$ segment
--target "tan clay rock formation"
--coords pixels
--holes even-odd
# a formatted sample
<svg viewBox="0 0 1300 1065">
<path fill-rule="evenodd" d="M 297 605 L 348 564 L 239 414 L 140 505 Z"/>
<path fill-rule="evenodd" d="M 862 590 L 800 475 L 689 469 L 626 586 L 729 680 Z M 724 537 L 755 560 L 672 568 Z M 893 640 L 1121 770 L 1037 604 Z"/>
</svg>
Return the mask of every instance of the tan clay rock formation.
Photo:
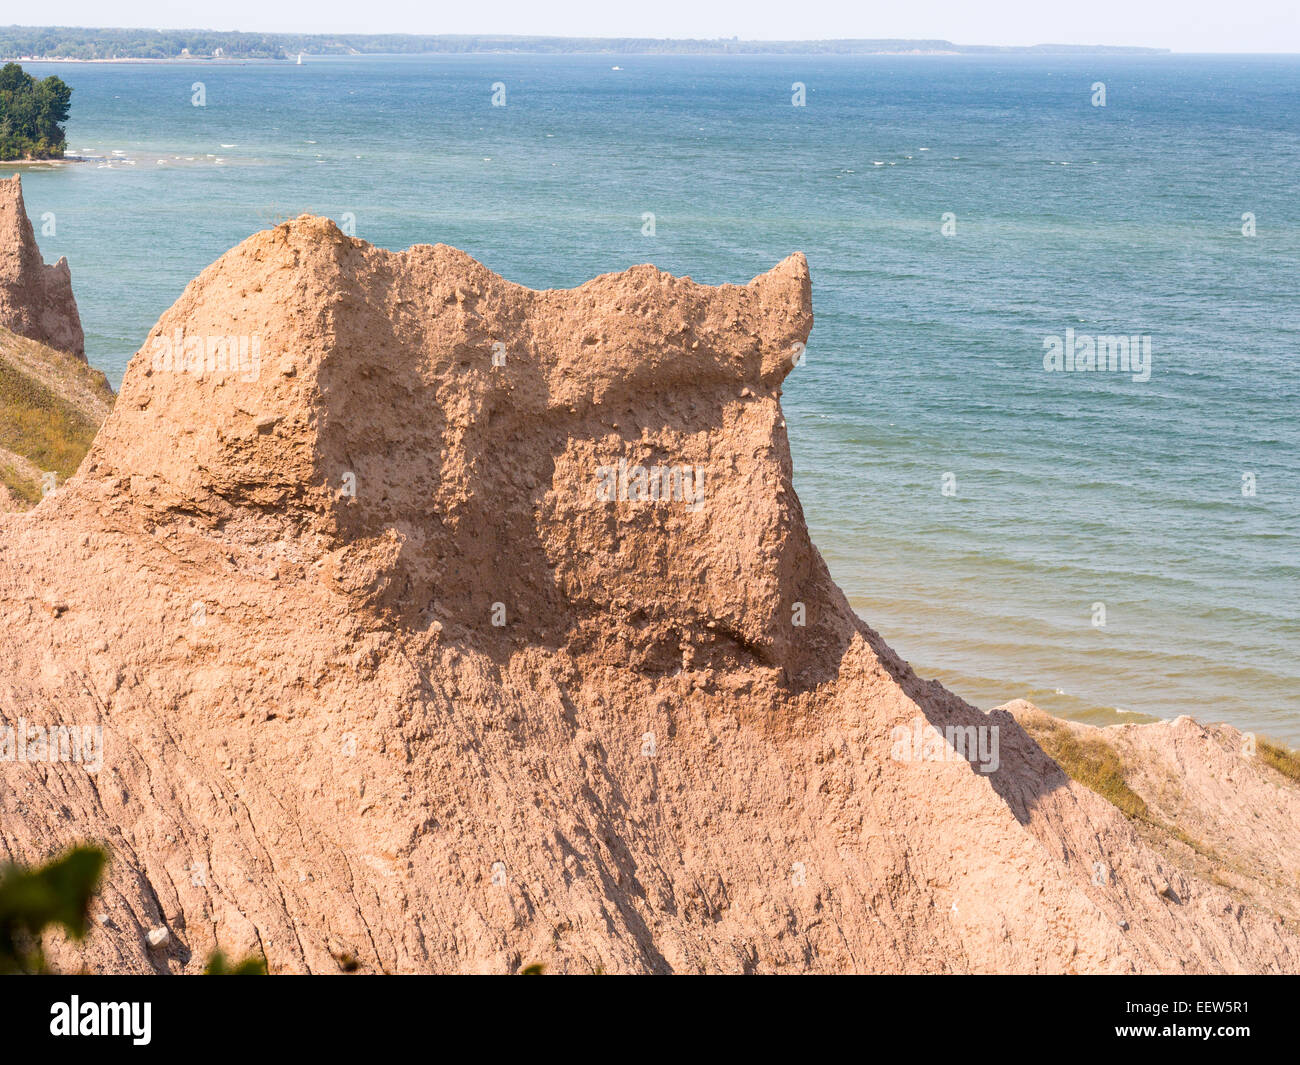
<svg viewBox="0 0 1300 1065">
<path fill-rule="evenodd" d="M 795 491 L 779 389 L 813 323 L 807 264 L 797 254 L 744 286 L 707 287 L 642 266 L 565 291 L 528 291 L 445 245 L 391 253 L 344 236 L 330 221 L 305 217 L 248 239 L 196 278 L 129 365 L 118 401 L 75 479 L 28 514 L 0 516 L 0 718 L 41 726 L 102 725 L 102 765 L 0 762 L 0 853 L 35 863 L 75 840 L 102 840 L 113 853 L 98 926 L 84 947 L 56 946 L 55 962 L 104 970 L 197 971 L 210 950 L 264 951 L 273 971 L 512 971 L 536 962 L 552 971 L 1223 971 L 1300 969 L 1300 940 L 1267 906 L 1220 907 L 1223 890 L 1177 867 L 1110 804 L 1067 778 L 1005 711 L 984 714 L 910 671 L 852 612 L 811 543 Z"/>
<path fill-rule="evenodd" d="M 19 175 L 0 180 L 0 325 L 14 332 L 85 360 L 84 336 L 72 288 L 70 271 L 65 257 L 50 267 L 44 263 L 25 209 Z"/>
</svg>

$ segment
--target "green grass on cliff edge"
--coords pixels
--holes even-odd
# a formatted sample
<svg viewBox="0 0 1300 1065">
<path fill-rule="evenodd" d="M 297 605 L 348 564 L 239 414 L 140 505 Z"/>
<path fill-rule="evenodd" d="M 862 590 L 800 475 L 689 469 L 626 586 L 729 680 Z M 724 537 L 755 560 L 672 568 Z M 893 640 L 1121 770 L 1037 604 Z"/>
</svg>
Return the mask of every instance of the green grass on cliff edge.
<svg viewBox="0 0 1300 1065">
<path fill-rule="evenodd" d="M 1047 717 L 1047 724 L 1036 721 L 1024 723 L 1026 729 L 1043 750 L 1053 759 L 1070 778 L 1089 788 L 1130 817 L 1150 822 L 1152 818 L 1146 803 L 1126 782 L 1123 762 L 1113 748 L 1101 739 L 1076 737 L 1068 727 Z"/>
<path fill-rule="evenodd" d="M 44 385 L 23 373 L 0 356 L 0 446 L 27 459 L 42 470 L 56 472 L 61 481 L 74 473 L 91 445 L 98 427 L 94 421 Z"/>
<path fill-rule="evenodd" d="M 1264 740 L 1258 740 L 1256 749 L 1258 757 L 1271 767 L 1293 781 L 1300 783 L 1300 754 L 1284 746 Z"/>
<path fill-rule="evenodd" d="M 6 451 L 26 460 L 43 472 L 55 472 L 60 483 L 74 474 L 91 445 L 100 425 L 100 413 L 84 409 L 75 399 L 78 392 L 94 391 L 104 404 L 111 404 L 112 396 L 99 374 L 74 358 L 0 329 L 0 479 L 20 503 L 35 504 L 42 496 L 40 481 L 3 458 Z M 29 371 L 34 359 L 40 364 L 37 372 L 56 384 L 65 382 L 70 392 L 67 396 Z"/>
</svg>

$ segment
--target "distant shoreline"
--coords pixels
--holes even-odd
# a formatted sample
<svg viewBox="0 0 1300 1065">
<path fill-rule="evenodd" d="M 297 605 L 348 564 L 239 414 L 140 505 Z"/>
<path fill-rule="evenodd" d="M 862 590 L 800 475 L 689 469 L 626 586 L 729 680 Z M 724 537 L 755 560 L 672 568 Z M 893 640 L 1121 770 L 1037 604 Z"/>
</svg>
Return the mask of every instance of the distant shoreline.
<svg viewBox="0 0 1300 1065">
<path fill-rule="evenodd" d="M 0 56 L 0 63 L 15 62 L 20 64 L 27 63 L 106 64 L 144 64 L 175 65 L 194 64 L 215 65 L 282 64 L 297 65 L 282 58 L 260 57 L 220 57 L 202 56 L 168 57 L 162 58 L 142 57 L 88 58 L 24 56 L 7 57 Z"/>
<path fill-rule="evenodd" d="M 1169 50 L 1156 50 L 1137 52 L 976 52 L 941 50 L 911 50 L 867 52 L 807 52 L 785 51 L 763 52 L 669 52 L 665 51 L 617 52 L 574 51 L 564 52 L 494 49 L 470 51 L 301 53 L 306 61 L 378 58 L 410 58 L 496 56 L 582 57 L 677 58 L 837 58 L 910 57 L 1008 58 L 1025 57 L 1059 58 L 1104 56 L 1115 58 L 1160 58 L 1181 55 Z M 295 66 L 294 57 L 215 57 L 209 56 L 82 58 L 68 57 L 0 56 L 0 63 L 50 63 L 88 65 L 178 65 L 232 66 L 253 65 Z M 1245 53 L 1263 55 L 1292 53 Z"/>
<path fill-rule="evenodd" d="M 0 54 L 4 61 L 51 62 L 292 62 L 296 55 L 464 55 L 468 54 L 661 55 L 1142 55 L 1170 54 L 1170 49 L 1136 46 L 1045 44 L 1011 46 L 958 44 L 944 39 L 860 38 L 805 40 L 743 40 L 736 38 L 581 37 L 495 34 L 480 35 L 247 33 L 238 31 L 0 26 Z"/>
</svg>

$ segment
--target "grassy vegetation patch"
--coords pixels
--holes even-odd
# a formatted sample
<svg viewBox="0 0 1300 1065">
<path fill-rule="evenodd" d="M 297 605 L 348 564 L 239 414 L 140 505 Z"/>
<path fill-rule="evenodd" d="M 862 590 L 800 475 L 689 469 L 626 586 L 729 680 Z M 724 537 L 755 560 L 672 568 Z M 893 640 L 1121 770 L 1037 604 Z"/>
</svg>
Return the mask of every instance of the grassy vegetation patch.
<svg viewBox="0 0 1300 1065">
<path fill-rule="evenodd" d="M 1258 740 L 1256 750 L 1258 757 L 1268 765 L 1295 782 L 1300 783 L 1300 754 L 1286 747 L 1263 740 Z"/>
<path fill-rule="evenodd" d="M 41 489 L 38 484 L 24 477 L 10 465 L 0 462 L 0 482 L 6 486 L 14 498 L 29 505 L 35 505 L 41 499 Z"/>
<path fill-rule="evenodd" d="M 1126 784 L 1123 762 L 1108 743 L 1099 739 L 1079 739 L 1066 727 L 1054 722 L 1050 724 L 1034 722 L 1026 728 L 1043 749 L 1070 778 L 1092 790 L 1130 817 L 1152 822 L 1146 802 Z"/>
<path fill-rule="evenodd" d="M 42 384 L 21 372 L 0 358 L 0 446 L 27 459 L 44 471 L 56 471 L 61 480 L 73 475 L 91 446 L 98 427 L 92 420 Z M 27 493 L 15 491 L 25 499 Z"/>
</svg>

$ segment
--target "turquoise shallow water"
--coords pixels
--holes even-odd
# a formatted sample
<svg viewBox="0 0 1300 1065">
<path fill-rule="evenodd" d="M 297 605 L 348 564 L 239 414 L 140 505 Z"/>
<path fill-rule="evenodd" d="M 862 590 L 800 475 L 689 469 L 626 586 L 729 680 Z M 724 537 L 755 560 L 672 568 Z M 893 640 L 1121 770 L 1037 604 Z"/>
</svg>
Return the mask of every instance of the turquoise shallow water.
<svg viewBox="0 0 1300 1065">
<path fill-rule="evenodd" d="M 535 287 L 559 287 L 644 260 L 706 282 L 744 281 L 798 248 L 810 258 L 817 320 L 806 359 L 784 391 L 799 493 L 816 540 L 855 607 L 909 660 L 982 706 L 1025 695 L 1056 712 L 1107 722 L 1120 710 L 1164 716 L 1187 712 L 1300 743 L 1300 367 L 1300 181 L 1300 57 L 605 57 L 460 56 L 311 60 L 295 65 L 27 65 L 37 75 L 56 72 L 75 88 L 68 146 L 104 158 L 58 169 L 23 168 L 30 214 L 54 213 L 55 232 L 40 239 L 47 257 L 69 257 L 92 361 L 116 380 L 155 320 L 202 268 L 249 233 L 304 211 L 355 218 L 357 235 L 390 248 L 440 240 L 463 248 L 508 278 Z M 1045 373 L 1043 339 L 1067 330 L 1151 336 L 1151 380 L 1120 373 Z M 792 82 L 807 84 L 807 107 L 791 107 Z M 492 83 L 505 83 L 507 106 L 491 107 Z M 1090 105 L 1095 81 L 1106 83 L 1106 107 Z M 191 106 L 194 81 L 204 82 L 207 107 Z M 655 237 L 642 236 L 642 213 L 656 214 Z M 1255 214 L 1257 236 L 1242 236 L 1243 212 Z M 1093 627 L 1093 603 L 1105 603 L 1106 627 Z M 1242 496 L 1245 472 L 1255 474 L 1257 494 Z M 944 213 L 956 215 L 955 234 L 940 232 Z"/>
</svg>

